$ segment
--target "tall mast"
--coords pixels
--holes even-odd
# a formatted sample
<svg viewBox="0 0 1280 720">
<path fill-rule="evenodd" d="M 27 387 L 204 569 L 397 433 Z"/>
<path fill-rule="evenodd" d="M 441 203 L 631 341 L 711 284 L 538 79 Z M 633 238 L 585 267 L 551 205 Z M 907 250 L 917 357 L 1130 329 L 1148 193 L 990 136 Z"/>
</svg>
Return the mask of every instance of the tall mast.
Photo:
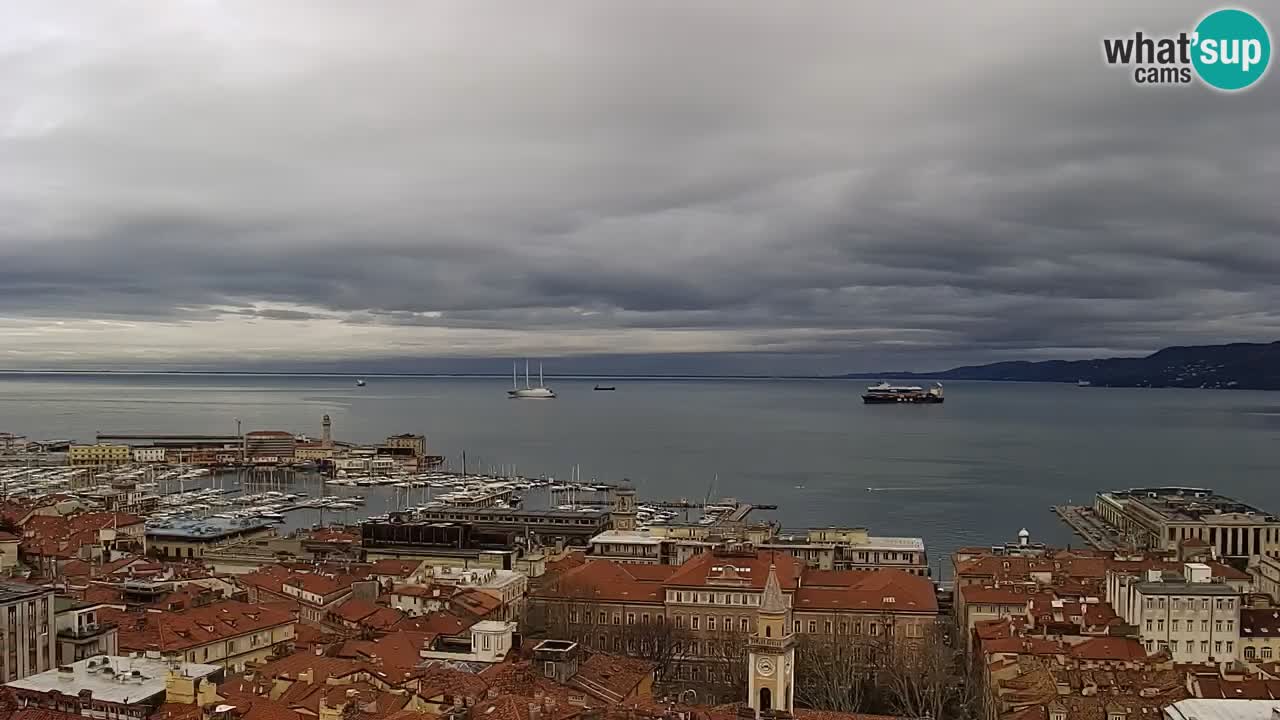
<svg viewBox="0 0 1280 720">
<path fill-rule="evenodd" d="M 545 387 L 545 384 L 543 380 L 543 365 L 540 361 L 539 368 L 539 387 Z"/>
<path fill-rule="evenodd" d="M 529 363 L 526 357 L 525 370 L 526 388 L 530 388 L 529 377 Z"/>
<path fill-rule="evenodd" d="M 513 389 L 518 389 L 517 374 L 517 363 L 513 359 Z"/>
</svg>

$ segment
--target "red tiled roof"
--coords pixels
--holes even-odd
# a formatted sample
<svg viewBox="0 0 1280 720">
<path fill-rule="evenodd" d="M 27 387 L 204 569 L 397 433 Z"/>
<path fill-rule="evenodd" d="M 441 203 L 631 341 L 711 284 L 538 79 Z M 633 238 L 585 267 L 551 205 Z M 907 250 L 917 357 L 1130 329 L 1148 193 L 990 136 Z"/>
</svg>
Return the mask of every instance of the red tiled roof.
<svg viewBox="0 0 1280 720">
<path fill-rule="evenodd" d="M 502 608 L 502 601 L 490 594 L 474 589 L 467 589 L 455 593 L 449 600 L 449 609 L 456 614 L 480 620 L 485 619 Z"/>
<path fill-rule="evenodd" d="M 1089 639 L 1071 647 L 1071 654 L 1078 658 L 1090 660 L 1126 660 L 1147 658 L 1147 653 L 1141 642 L 1133 638 L 1111 637 L 1098 637 Z"/>
<path fill-rule="evenodd" d="M 668 576 L 677 571 L 677 567 L 661 565 L 626 564 L 607 561 L 592 561 L 566 571 L 538 590 L 537 594 L 553 597 L 589 598 L 610 601 L 662 603 L 664 592 L 662 581 L 649 574 L 642 579 L 634 569 L 651 567 L 664 568 Z"/>
<path fill-rule="evenodd" d="M 125 613 L 113 610 L 99 610 L 100 619 L 118 623 L 118 644 L 121 650 L 143 651 L 150 650 L 177 651 L 239 636 L 293 622 L 293 617 L 288 614 L 254 605 L 229 600 L 176 612 Z"/>
<path fill-rule="evenodd" d="M 357 622 L 373 614 L 378 610 L 378 606 L 366 600 L 357 598 L 348 600 L 338 607 L 331 611 L 332 614 L 344 620 L 351 622 Z"/>
<path fill-rule="evenodd" d="M 933 584 L 929 579 L 898 570 L 876 570 L 858 573 L 849 577 L 855 583 L 842 588 L 812 588 L 804 585 L 793 594 L 793 609 L 797 611 L 812 610 L 880 610 L 898 612 L 922 611 L 937 612 L 937 599 Z"/>
<path fill-rule="evenodd" d="M 1033 595 L 1021 588 L 1014 589 L 1018 586 L 985 587 L 977 585 L 964 585 L 957 589 L 966 604 L 980 603 L 985 604 L 1025 605 Z"/>
<path fill-rule="evenodd" d="M 747 580 L 749 587 L 763 591 L 768 576 L 770 565 L 774 565 L 780 587 L 784 590 L 794 590 L 798 584 L 797 580 L 802 567 L 791 555 L 769 551 L 756 551 L 745 553 L 721 553 L 712 551 L 700 554 L 683 563 L 664 584 L 673 587 L 709 587 L 708 580 L 730 573 L 738 578 Z"/>
<path fill-rule="evenodd" d="M 577 673 L 570 679 L 569 684 L 606 703 L 618 703 L 630 696 L 645 680 L 653 677 L 657 664 L 652 662 L 640 659 L 602 653 L 593 653 L 584 661 L 579 664 Z"/>
<path fill-rule="evenodd" d="M 475 620 L 461 618 L 449 612 L 436 612 L 420 617 L 404 618 L 390 628 L 395 631 L 406 631 L 426 633 L 436 635 L 453 636 L 460 635 L 475 624 Z"/>
</svg>

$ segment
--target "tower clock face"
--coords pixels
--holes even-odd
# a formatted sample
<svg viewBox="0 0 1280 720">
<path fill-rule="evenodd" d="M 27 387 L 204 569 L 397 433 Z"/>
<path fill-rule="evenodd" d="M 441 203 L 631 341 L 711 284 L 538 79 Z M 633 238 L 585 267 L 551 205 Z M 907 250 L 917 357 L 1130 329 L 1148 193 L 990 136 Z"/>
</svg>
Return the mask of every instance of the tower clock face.
<svg viewBox="0 0 1280 720">
<path fill-rule="evenodd" d="M 756 668 L 759 673 L 764 676 L 771 676 L 775 670 L 773 661 L 768 658 L 759 658 L 756 664 Z"/>
</svg>

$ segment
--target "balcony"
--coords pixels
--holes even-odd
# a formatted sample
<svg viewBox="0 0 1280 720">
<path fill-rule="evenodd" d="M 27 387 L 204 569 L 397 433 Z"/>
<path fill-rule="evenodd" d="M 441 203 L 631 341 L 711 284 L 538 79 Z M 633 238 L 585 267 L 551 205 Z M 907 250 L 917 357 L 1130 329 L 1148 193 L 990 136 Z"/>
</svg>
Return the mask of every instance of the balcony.
<svg viewBox="0 0 1280 720">
<path fill-rule="evenodd" d="M 56 635 L 60 638 L 72 640 L 90 640 L 101 636 L 116 627 L 115 623 L 104 622 L 102 623 L 88 624 L 73 628 L 59 629 Z"/>
<path fill-rule="evenodd" d="M 748 639 L 748 644 L 755 647 L 773 650 L 786 650 L 794 645 L 794 636 L 789 635 L 782 638 L 768 638 L 755 636 Z"/>
</svg>

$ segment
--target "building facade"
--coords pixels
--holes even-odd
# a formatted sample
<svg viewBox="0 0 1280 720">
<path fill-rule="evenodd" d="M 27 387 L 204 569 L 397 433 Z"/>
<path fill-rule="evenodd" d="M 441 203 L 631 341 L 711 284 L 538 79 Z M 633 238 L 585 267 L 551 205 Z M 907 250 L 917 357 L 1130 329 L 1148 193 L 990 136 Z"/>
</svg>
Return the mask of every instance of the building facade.
<svg viewBox="0 0 1280 720">
<path fill-rule="evenodd" d="M 696 556 L 680 566 L 594 560 L 559 574 L 533 591 L 530 600 L 530 626 L 544 628 L 550 635 L 571 639 L 588 649 L 644 656 L 664 641 L 678 644 L 666 659 L 662 680 L 673 693 L 694 692 L 701 703 L 737 699 L 755 671 L 745 663 L 751 638 L 761 636 L 758 612 L 764 602 L 771 573 L 789 609 L 787 630 L 799 642 L 857 642 L 872 638 L 922 638 L 938 617 L 934 587 L 928 579 L 897 570 L 861 572 L 812 570 L 789 555 L 739 544 L 722 546 Z M 774 708 L 780 700 L 776 686 L 769 691 Z M 771 640 L 786 636 L 775 630 L 763 630 Z"/>
<path fill-rule="evenodd" d="M 98 613 L 109 606 L 99 603 L 79 601 L 60 597 L 55 599 L 57 638 L 57 665 L 67 665 L 98 655 L 118 655 L 118 629 L 114 623 L 99 620 Z"/>
<path fill-rule="evenodd" d="M 7 682 L 38 674 L 55 667 L 57 658 L 55 626 L 54 591 L 50 589 L 9 582 L 0 582 L 0 678 Z"/>
<path fill-rule="evenodd" d="M 89 445 L 71 445 L 68 451 L 67 460 L 69 465 L 79 467 L 109 467 L 129 464 L 132 460 L 132 449 L 127 445 L 103 443 Z"/>
<path fill-rule="evenodd" d="M 1187 563 L 1182 574 L 1150 570 L 1140 577 L 1112 572 L 1108 573 L 1107 599 L 1117 614 L 1135 629 L 1148 652 L 1168 651 L 1176 663 L 1225 663 L 1236 659 L 1240 651 L 1240 614 L 1244 599 L 1243 592 L 1228 583 L 1212 581 L 1210 567 L 1202 563 Z"/>
<path fill-rule="evenodd" d="M 161 463 L 165 461 L 166 457 L 166 449 L 163 447 L 138 447 L 132 449 L 133 458 L 134 462 L 141 463 Z"/>
<path fill-rule="evenodd" d="M 402 434 L 389 436 L 384 444 L 385 447 L 392 448 L 397 448 L 410 450 L 415 458 L 419 458 L 424 457 L 427 453 L 426 439 L 424 435 L 418 434 L 406 433 Z"/>
<path fill-rule="evenodd" d="M 1094 504 L 1094 512 L 1114 528 L 1122 538 L 1138 548 L 1176 551 L 1182 542 L 1192 538 L 1207 543 L 1222 558 L 1246 558 L 1260 556 L 1280 557 L 1280 518 L 1234 499 L 1219 495 L 1209 488 L 1151 487 L 1097 493 Z"/>
</svg>

